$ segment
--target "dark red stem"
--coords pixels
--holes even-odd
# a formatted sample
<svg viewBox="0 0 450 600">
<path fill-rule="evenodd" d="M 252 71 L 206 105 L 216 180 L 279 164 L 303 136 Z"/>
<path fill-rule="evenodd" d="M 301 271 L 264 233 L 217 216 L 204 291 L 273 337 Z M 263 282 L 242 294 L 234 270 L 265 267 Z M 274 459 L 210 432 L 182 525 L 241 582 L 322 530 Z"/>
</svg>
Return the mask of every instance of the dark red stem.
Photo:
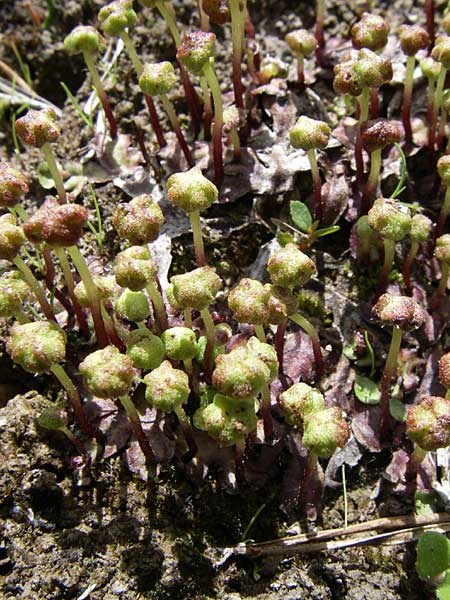
<svg viewBox="0 0 450 600">
<path fill-rule="evenodd" d="M 167 142 L 166 142 L 162 128 L 156 110 L 154 102 L 151 96 L 144 95 L 148 110 L 150 118 L 151 125 L 154 132 L 156 136 L 159 146 L 162 147 L 166 146 Z"/>
</svg>

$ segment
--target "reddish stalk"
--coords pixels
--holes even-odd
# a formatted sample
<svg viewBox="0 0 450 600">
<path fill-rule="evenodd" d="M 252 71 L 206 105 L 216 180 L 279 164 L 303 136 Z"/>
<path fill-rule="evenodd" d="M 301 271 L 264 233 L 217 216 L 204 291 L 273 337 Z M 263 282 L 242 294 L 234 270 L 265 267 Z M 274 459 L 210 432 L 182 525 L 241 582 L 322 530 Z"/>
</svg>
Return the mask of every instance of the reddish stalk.
<svg viewBox="0 0 450 600">
<path fill-rule="evenodd" d="M 375 119 L 378 118 L 379 114 L 379 100 L 378 89 L 376 88 L 371 88 L 370 93 L 370 111 L 371 119 Z"/>
<path fill-rule="evenodd" d="M 74 308 L 64 295 L 55 287 L 54 280 L 55 274 L 55 270 L 51 255 L 50 249 L 46 248 L 43 252 L 43 257 L 45 265 L 45 272 L 44 277 L 46 286 L 50 294 L 54 294 L 55 298 L 60 302 L 69 315 L 74 316 Z"/>
<path fill-rule="evenodd" d="M 403 273 L 403 277 L 406 290 L 410 292 L 412 288 L 411 275 L 411 268 L 419 247 L 419 243 L 412 240 L 410 249 L 406 258 L 404 262 Z"/>
<path fill-rule="evenodd" d="M 434 46 L 435 36 L 435 5 L 434 0 L 425 0 L 424 9 L 425 10 L 426 26 L 430 39 L 430 47 Z"/>
<path fill-rule="evenodd" d="M 379 280 L 375 295 L 376 299 L 386 290 L 388 280 L 392 267 L 394 261 L 395 251 L 395 244 L 392 240 L 384 239 L 384 262 L 383 267 L 380 273 Z"/>
<path fill-rule="evenodd" d="M 314 215 L 316 220 L 320 221 L 322 218 L 323 209 L 322 211 L 322 198 L 321 191 L 322 183 L 315 153 L 315 149 L 312 149 L 307 152 L 311 168 L 311 172 L 313 181 L 314 203 Z"/>
<path fill-rule="evenodd" d="M 154 102 L 151 96 L 144 95 L 145 100 L 148 110 L 150 118 L 151 125 L 154 132 L 156 136 L 159 146 L 162 147 L 166 146 L 167 144 L 156 110 Z"/>
<path fill-rule="evenodd" d="M 120 401 L 125 410 L 131 425 L 133 432 L 146 459 L 147 464 L 151 465 L 155 465 L 157 461 L 156 457 L 150 445 L 147 437 L 142 427 L 137 410 L 132 400 L 127 396 L 120 397 Z"/>
<path fill-rule="evenodd" d="M 412 141 L 411 112 L 411 105 L 413 86 L 413 77 L 415 62 L 415 56 L 408 56 L 407 60 L 404 89 L 402 111 L 402 118 L 405 134 L 405 139 L 408 143 Z"/>
<path fill-rule="evenodd" d="M 289 318 L 301 328 L 309 335 L 311 342 L 315 360 L 316 374 L 316 380 L 319 382 L 324 372 L 324 364 L 319 337 L 313 325 L 301 314 L 298 313 L 294 315 L 289 315 Z"/>
<path fill-rule="evenodd" d="M 103 445 L 105 440 L 103 433 L 89 422 L 83 408 L 79 392 L 78 391 L 62 366 L 57 364 L 53 364 L 50 370 L 60 382 L 67 394 L 75 416 L 80 426 L 89 438 L 96 439 L 99 444 Z"/>
<path fill-rule="evenodd" d="M 318 63 L 321 68 L 325 68 L 326 64 L 324 53 L 325 46 L 324 31 L 325 5 L 325 0 L 317 0 L 316 5 L 316 19 L 315 36 L 318 42 L 316 50 L 316 59 Z"/>
<path fill-rule="evenodd" d="M 241 68 L 242 54 L 242 29 L 241 25 L 243 21 L 240 6 L 240 0 L 230 0 L 229 3 L 231 19 L 232 37 L 232 75 L 235 103 L 236 107 L 242 109 L 244 106 L 243 99 L 242 72 Z"/>
<path fill-rule="evenodd" d="M 219 83 L 214 68 L 209 62 L 204 68 L 204 74 L 208 82 L 212 94 L 214 105 L 213 145 L 213 155 L 215 178 L 215 184 L 220 189 L 224 176 L 222 140 L 223 116 L 223 112 L 222 101 Z"/>
<path fill-rule="evenodd" d="M 189 111 L 194 132 L 195 137 L 197 137 L 201 129 L 201 105 L 197 94 L 190 80 L 189 75 L 183 66 L 179 63 L 180 70 L 183 88 L 184 89 L 187 106 Z"/>
<path fill-rule="evenodd" d="M 161 100 L 165 109 L 167 113 L 171 124 L 173 128 L 182 151 L 190 168 L 193 167 L 195 163 L 193 157 L 189 148 L 187 144 L 183 133 L 177 116 L 173 106 L 166 94 L 161 94 Z"/>
</svg>

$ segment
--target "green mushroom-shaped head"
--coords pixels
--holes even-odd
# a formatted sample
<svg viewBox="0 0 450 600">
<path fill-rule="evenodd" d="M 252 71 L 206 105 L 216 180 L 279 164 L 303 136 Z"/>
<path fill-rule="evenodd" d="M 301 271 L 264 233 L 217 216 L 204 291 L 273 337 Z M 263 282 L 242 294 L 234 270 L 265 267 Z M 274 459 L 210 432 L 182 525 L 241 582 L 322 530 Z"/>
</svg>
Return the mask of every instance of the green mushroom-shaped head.
<svg viewBox="0 0 450 600">
<path fill-rule="evenodd" d="M 118 287 L 114 276 L 110 275 L 105 276 L 99 275 L 93 275 L 93 281 L 96 288 L 99 299 L 105 301 L 114 299 L 118 292 Z M 82 308 L 90 308 L 90 301 L 83 281 L 81 281 L 75 286 L 74 293 L 79 303 Z"/>
<path fill-rule="evenodd" d="M 446 187 L 450 185 L 450 155 L 444 155 L 439 159 L 437 163 L 437 167 L 438 173 L 443 183 Z"/>
<path fill-rule="evenodd" d="M 133 245 L 143 245 L 152 242 L 157 238 L 161 226 L 164 222 L 164 216 L 158 204 L 152 200 L 151 195 L 143 194 L 133 198 L 128 204 L 119 204 L 116 209 L 112 218 L 113 224 L 119 236 L 127 240 Z"/>
<path fill-rule="evenodd" d="M 222 446 L 242 445 L 248 435 L 256 429 L 258 419 L 256 415 L 254 398 L 246 402 L 239 402 L 232 398 L 219 394 L 215 394 L 213 402 L 197 410 L 193 418 L 194 426 L 198 429 L 205 431 Z"/>
<path fill-rule="evenodd" d="M 57 123 L 57 117 L 55 112 L 51 107 L 39 110 L 30 110 L 22 117 L 16 120 L 15 127 L 16 132 L 19 138 L 25 145 L 29 145 L 40 148 L 45 144 L 51 142 L 56 141 L 60 135 L 60 129 Z"/>
<path fill-rule="evenodd" d="M 21 311 L 24 302 L 29 294 L 30 290 L 29 286 L 24 280 L 18 271 L 9 271 L 4 273 L 0 277 L 0 317 L 13 317 Z"/>
<path fill-rule="evenodd" d="M 310 413 L 319 411 L 325 409 L 325 403 L 324 398 L 320 391 L 302 382 L 294 384 L 280 395 L 279 400 L 280 407 L 287 423 L 302 430 L 305 417 Z"/>
<path fill-rule="evenodd" d="M 151 96 L 156 96 L 168 94 L 175 86 L 177 82 L 177 79 L 173 65 L 167 61 L 161 61 L 163 62 L 149 64 L 145 64 L 143 71 L 139 79 L 139 85 L 144 94 Z"/>
<path fill-rule="evenodd" d="M 92 394 L 101 398 L 117 398 L 128 394 L 134 382 L 137 372 L 130 357 L 120 352 L 115 346 L 110 345 L 88 355 L 79 365 L 79 370 L 83 377 L 87 387 Z"/>
<path fill-rule="evenodd" d="M 146 295 L 141 291 L 133 291 L 129 289 L 125 289 L 117 299 L 114 306 L 116 312 L 118 316 L 129 321 L 140 322 L 146 320 L 150 315 L 150 306 Z"/>
<path fill-rule="evenodd" d="M 411 215 L 409 209 L 392 199 L 377 198 L 368 213 L 368 224 L 385 239 L 393 241 L 399 241 L 405 237 L 410 233 L 411 225 Z"/>
<path fill-rule="evenodd" d="M 63 330 L 58 327 L 55 322 L 45 321 L 39 321 L 37 322 L 22 324 L 16 324 L 12 327 L 10 337 L 7 343 L 7 350 L 14 362 L 18 364 L 27 372 L 38 374 L 49 372 L 52 366 L 59 363 L 64 360 L 66 351 L 66 336 Z"/>
<path fill-rule="evenodd" d="M 341 408 L 336 407 L 332 407 L 308 413 L 304 419 L 304 431 L 302 441 L 303 445 L 313 454 L 321 458 L 328 458 L 334 453 L 337 448 L 342 448 L 347 442 L 350 436 L 350 429 L 343 416 Z"/>
<path fill-rule="evenodd" d="M 265 84 L 269 83 L 272 79 L 279 78 L 285 79 L 288 75 L 288 67 L 286 63 L 276 58 L 272 57 L 266 57 L 262 60 L 259 72 L 259 76 L 261 84 Z"/>
<path fill-rule="evenodd" d="M 119 36 L 126 28 L 131 29 L 136 22 L 137 16 L 133 8 L 133 4 L 132 0 L 114 0 L 114 1 L 101 8 L 98 14 L 99 21 L 105 34 L 109 36 Z"/>
<path fill-rule="evenodd" d="M 4 161 L 3 163 L 0 163 L 0 206 L 4 208 L 9 208 L 14 206 L 20 202 L 29 190 L 28 181 L 26 177 L 19 171 Z"/>
<path fill-rule="evenodd" d="M 358 58 L 353 65 L 353 70 L 359 80 L 359 83 L 362 88 L 378 88 L 392 79 L 393 75 L 392 61 L 384 59 L 369 49 L 364 48 L 358 52 Z"/>
<path fill-rule="evenodd" d="M 362 87 L 361 82 L 353 68 L 357 57 L 351 56 L 348 59 L 339 64 L 335 65 L 333 69 L 334 73 L 333 88 L 335 92 L 342 95 L 347 94 L 354 96 L 359 96 L 362 92 Z"/>
<path fill-rule="evenodd" d="M 213 268 L 207 266 L 196 269 L 190 272 L 174 276 L 170 280 L 171 284 L 167 295 L 169 301 L 174 308 L 183 310 L 189 308 L 201 311 L 213 302 L 217 294 L 222 288 L 222 281 Z"/>
<path fill-rule="evenodd" d="M 429 239 L 432 231 L 433 226 L 433 222 L 429 218 L 424 215 L 420 213 L 416 213 L 411 220 L 411 225 L 410 236 L 413 241 L 419 243 L 423 243 Z"/>
<path fill-rule="evenodd" d="M 446 69 L 450 69 L 450 37 L 446 35 L 437 36 L 434 47 L 431 53 L 432 58 L 438 62 Z"/>
<path fill-rule="evenodd" d="M 317 40 L 315 36 L 307 30 L 303 29 L 299 29 L 288 33 L 285 37 L 285 41 L 293 53 L 299 55 L 308 56 L 312 54 L 315 50 L 317 46 Z"/>
<path fill-rule="evenodd" d="M 429 47 L 430 39 L 429 35 L 425 29 L 417 25 L 402 25 L 399 29 L 398 33 L 402 50 L 407 56 L 415 56 L 419 50 Z"/>
<path fill-rule="evenodd" d="M 236 320 L 240 323 L 261 324 L 268 323 L 269 317 L 269 308 L 270 286 L 264 285 L 257 280 L 247 278 L 243 278 L 236 287 L 231 290 L 228 297 L 228 305 L 233 312 Z"/>
<path fill-rule="evenodd" d="M 436 239 L 435 250 L 434 254 L 439 261 L 445 264 L 450 264 L 450 234 L 445 234 Z"/>
<path fill-rule="evenodd" d="M 132 359 L 134 367 L 144 370 L 153 370 L 160 366 L 165 356 L 165 350 L 164 345 L 160 338 L 151 333 L 147 328 L 143 327 L 130 332 L 126 340 L 127 354 Z"/>
<path fill-rule="evenodd" d="M 448 389 L 450 389 L 450 351 L 441 357 L 438 364 L 439 368 L 439 379 L 442 385 Z"/>
<path fill-rule="evenodd" d="M 164 361 L 160 366 L 144 377 L 144 382 L 146 386 L 145 396 L 150 405 L 164 412 L 169 413 L 175 411 L 187 402 L 190 392 L 188 375 L 183 371 L 172 367 L 169 361 Z"/>
<path fill-rule="evenodd" d="M 405 331 L 415 330 L 421 327 L 425 320 L 425 312 L 419 304 L 415 300 L 410 297 L 386 293 L 381 295 L 372 309 L 372 314 L 382 323 L 394 325 Z"/>
<path fill-rule="evenodd" d="M 306 151 L 319 148 L 325 148 L 329 141 L 331 133 L 330 127 L 323 121 L 312 119 L 306 116 L 301 116 L 297 121 L 293 128 L 289 132 L 289 139 L 291 144 L 294 148 Z"/>
<path fill-rule="evenodd" d="M 122 287 L 128 288 L 133 291 L 141 291 L 150 282 L 155 279 L 157 272 L 157 266 L 151 258 L 149 250 L 144 246 L 133 246 L 117 254 L 115 261 L 114 273 L 118 284 Z"/>
<path fill-rule="evenodd" d="M 185 66 L 187 70 L 197 75 L 201 75 L 204 69 L 214 56 L 216 37 L 214 33 L 201 31 L 196 31 L 184 34 L 181 44 L 177 51 L 177 59 Z"/>
<path fill-rule="evenodd" d="M 266 366 L 269 370 L 269 382 L 273 381 L 277 377 L 279 365 L 277 355 L 275 349 L 270 345 L 261 341 L 255 337 L 251 337 L 247 343 L 247 350 L 251 356 L 259 358 Z"/>
<path fill-rule="evenodd" d="M 218 190 L 216 186 L 204 176 L 198 167 L 194 167 L 185 172 L 176 173 L 169 177 L 166 184 L 167 194 L 168 200 L 179 207 L 188 214 L 195 211 L 201 211 L 209 208 L 214 201 L 218 199 Z"/>
<path fill-rule="evenodd" d="M 363 48 L 367 48 L 373 51 L 381 50 L 386 46 L 390 29 L 389 25 L 385 22 L 383 18 L 379 16 L 365 12 L 362 16 L 361 20 L 353 25 L 351 29 L 351 37 L 353 47 L 359 50 Z"/>
<path fill-rule="evenodd" d="M 98 31 L 93 26 L 87 26 L 81 25 L 74 28 L 70 34 L 64 39 L 64 47 L 67 52 L 72 55 L 82 53 L 95 54 L 100 48 L 102 39 Z"/>
<path fill-rule="evenodd" d="M 422 399 L 420 403 L 412 406 L 409 408 L 406 421 L 406 431 L 410 439 L 423 449 L 427 451 L 433 451 L 450 445 L 450 400 L 434 396 L 430 396 Z"/>
<path fill-rule="evenodd" d="M 196 336 L 193 330 L 187 327 L 177 326 L 165 330 L 161 336 L 161 339 L 164 345 L 166 354 L 169 359 L 176 360 L 187 360 L 192 359 L 198 354 L 198 345 Z"/>
<path fill-rule="evenodd" d="M 288 243 L 282 248 L 274 253 L 268 260 L 267 267 L 270 277 L 273 283 L 278 286 L 293 289 L 301 286 L 308 282 L 312 276 L 316 273 L 316 267 L 314 261 L 300 250 L 292 243 Z"/>
<path fill-rule="evenodd" d="M 438 79 L 441 66 L 438 62 L 433 59 L 433 58 L 429 56 L 420 60 L 419 63 L 420 68 L 424 76 L 429 79 L 434 81 Z"/>
<path fill-rule="evenodd" d="M 54 197 L 48 197 L 42 205 L 23 225 L 24 232 L 29 241 L 36 244 L 44 242 L 53 247 L 66 247 L 75 245 L 83 235 L 83 229 L 88 220 L 89 214 L 88 210 L 83 206 L 74 203 L 60 204 Z"/>
<path fill-rule="evenodd" d="M 291 315 L 292 315 L 298 312 L 298 301 L 291 291 L 286 288 L 273 285 L 269 285 L 270 292 L 269 303 L 269 312 L 268 323 L 274 325 L 278 325 Z"/>
<path fill-rule="evenodd" d="M 22 228 L 16 225 L 16 218 L 10 213 L 0 216 L 0 259 L 9 260 L 13 259 L 19 252 L 21 247 L 26 240 L 24 233 Z"/>
<path fill-rule="evenodd" d="M 380 118 L 379 119 L 369 120 L 361 125 L 361 134 L 363 147 L 368 153 L 385 148 L 387 145 L 399 142 L 402 136 L 402 131 L 399 125 L 386 119 Z"/>
<path fill-rule="evenodd" d="M 247 346 L 243 345 L 235 348 L 227 354 L 220 354 L 216 359 L 216 367 L 212 376 L 212 384 L 223 394 L 239 400 L 244 400 L 256 396 L 261 390 L 266 385 L 271 381 L 271 372 L 269 367 L 256 353 L 252 355 Z"/>
</svg>

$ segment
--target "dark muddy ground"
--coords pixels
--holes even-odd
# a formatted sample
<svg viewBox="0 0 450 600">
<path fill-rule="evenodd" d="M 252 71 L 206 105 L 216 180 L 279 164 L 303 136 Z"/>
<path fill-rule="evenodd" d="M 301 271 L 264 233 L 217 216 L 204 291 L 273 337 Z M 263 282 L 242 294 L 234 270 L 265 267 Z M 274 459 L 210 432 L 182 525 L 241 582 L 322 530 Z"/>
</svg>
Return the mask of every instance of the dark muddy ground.
<svg viewBox="0 0 450 600">
<path fill-rule="evenodd" d="M 104 600 L 149 598 L 159 600 L 220 598 L 224 600 L 252 599 L 271 600 L 385 600 L 433 598 L 433 593 L 414 573 L 414 545 L 342 550 L 302 557 L 277 559 L 233 559 L 217 568 L 218 549 L 238 543 L 255 512 L 266 504 L 250 533 L 253 540 L 262 541 L 299 531 L 299 526 L 280 509 L 279 495 L 283 486 L 286 457 L 281 454 L 274 462 L 262 488 L 249 484 L 236 494 L 217 482 L 213 471 L 204 482 L 192 481 L 179 465 L 164 466 L 156 483 L 144 483 L 126 468 L 122 455 L 98 462 L 90 474 L 80 475 L 71 465 L 72 448 L 61 435 L 44 433 L 34 423 L 45 396 L 55 398 L 59 391 L 47 378 L 26 378 L 3 353 L 0 374 L 0 513 L 0 598 L 37 600 L 78 599 Z M 61 162 L 77 161 L 92 137 L 63 92 L 59 82 L 64 81 L 81 103 L 90 91 L 81 59 L 68 58 L 61 45 L 65 35 L 77 24 L 93 22 L 101 2 L 87 0 L 60 2 L 51 28 L 42 32 L 33 22 L 30 10 L 45 15 L 45 2 L 12 1 L 0 4 L 0 59 L 21 73 L 20 64 L 12 49 L 13 42 L 23 63 L 29 66 L 33 90 L 63 110 L 63 135 L 56 151 Z M 206 218 L 211 231 L 206 253 L 220 263 L 220 271 L 230 284 L 255 264 L 260 248 L 274 237 L 271 221 L 303 184 L 293 180 L 286 191 L 275 186 L 262 192 L 250 188 L 244 198 L 212 209 Z M 374 493 L 380 477 L 390 460 L 388 455 L 367 453 L 355 469 L 347 469 L 348 523 L 412 512 L 412 506 L 401 496 Z M 256 3 L 250 7 L 263 52 L 293 62 L 282 38 L 289 29 L 313 26 L 313 2 L 281 1 Z M 133 119 L 142 127 L 149 141 L 147 121 L 129 61 L 123 54 L 118 60 L 116 84 L 108 86 L 123 133 L 133 134 Z M 136 36 L 141 57 L 150 60 L 172 59 L 174 53 L 161 20 L 141 11 Z M 106 237 L 103 249 L 86 248 L 107 265 L 120 247 L 110 223 L 115 204 L 127 194 L 113 184 L 111 175 L 95 187 L 102 212 Z M 325 257 L 329 265 L 326 283 L 335 291 L 324 299 L 335 315 L 342 309 L 342 298 L 350 296 L 349 277 L 337 277 L 333 261 L 347 244 L 348 228 L 343 227 L 342 236 Z M 403 0 L 388 2 L 374 1 L 373 10 L 385 16 L 394 32 L 402 22 L 423 22 L 422 3 Z M 356 17 L 356 3 L 332 1 L 327 19 L 327 38 L 345 36 Z M 171 234 L 174 256 L 173 272 L 194 263 L 186 222 L 174 222 Z M 344 512 L 342 488 L 327 491 L 320 528 L 343 526 Z M 34 175 L 39 159 L 36 151 L 25 151 L 15 159 L 33 179 L 30 203 L 40 203 L 45 195 Z M 11 129 L 12 107 L 4 106 L 0 134 L 0 159 L 10 158 L 15 154 Z M 329 108 L 335 100 L 327 73 L 315 75 L 314 91 Z M 178 17 L 185 27 L 196 25 L 195 2 L 175 2 Z M 220 35 L 218 67 L 226 90 L 229 84 L 225 70 L 229 32 Z M 175 102 L 181 116 L 185 108 L 181 96 Z M 327 334 L 331 344 L 334 338 L 332 326 Z"/>
</svg>

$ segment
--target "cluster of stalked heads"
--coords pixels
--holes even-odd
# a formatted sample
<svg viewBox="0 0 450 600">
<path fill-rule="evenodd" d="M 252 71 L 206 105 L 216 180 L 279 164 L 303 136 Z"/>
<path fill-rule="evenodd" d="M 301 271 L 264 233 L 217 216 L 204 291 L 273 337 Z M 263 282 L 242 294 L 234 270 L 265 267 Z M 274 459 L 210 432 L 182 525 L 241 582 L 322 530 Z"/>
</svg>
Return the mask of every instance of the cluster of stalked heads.
<svg viewBox="0 0 450 600">
<path fill-rule="evenodd" d="M 279 404 L 287 423 L 302 432 L 302 444 L 314 455 L 320 458 L 329 458 L 337 448 L 342 448 L 350 438 L 350 430 L 341 409 L 337 407 L 326 407 L 324 398 L 321 392 L 303 382 L 298 382 L 280 394 Z"/>
</svg>

